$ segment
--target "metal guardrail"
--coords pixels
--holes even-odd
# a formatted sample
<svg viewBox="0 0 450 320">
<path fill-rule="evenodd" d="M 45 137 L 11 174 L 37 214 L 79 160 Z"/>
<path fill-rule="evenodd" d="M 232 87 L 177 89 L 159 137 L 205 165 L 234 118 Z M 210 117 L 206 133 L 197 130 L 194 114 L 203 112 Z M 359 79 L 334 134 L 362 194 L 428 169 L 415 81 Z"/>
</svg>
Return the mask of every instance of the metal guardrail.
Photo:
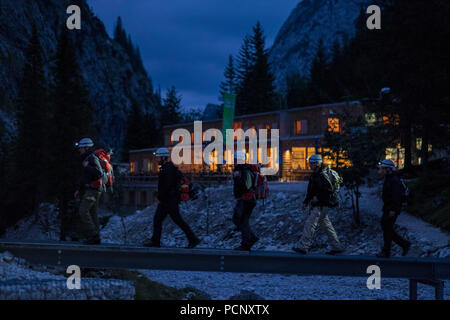
<svg viewBox="0 0 450 320">
<path fill-rule="evenodd" d="M 48 243 L 28 241 L 22 242 L 1 240 L 0 245 L 0 251 L 7 250 L 17 256 L 24 258 L 31 263 L 53 265 L 68 266 L 74 264 L 81 267 L 149 269 L 223 272 L 313 275 L 368 277 L 367 268 L 372 265 L 376 265 L 380 267 L 382 278 L 401 278 L 410 279 L 410 298 L 417 298 L 417 281 L 436 287 L 436 299 L 443 299 L 443 279 L 450 279 L 450 259 L 395 257 L 388 259 L 379 258 L 371 256 L 347 256 L 341 255 L 333 256 L 308 254 L 300 255 L 295 253 L 266 251 L 253 251 L 249 252 L 218 249 L 147 248 L 143 247 L 118 245 L 98 245 L 88 246 L 75 243 Z"/>
</svg>

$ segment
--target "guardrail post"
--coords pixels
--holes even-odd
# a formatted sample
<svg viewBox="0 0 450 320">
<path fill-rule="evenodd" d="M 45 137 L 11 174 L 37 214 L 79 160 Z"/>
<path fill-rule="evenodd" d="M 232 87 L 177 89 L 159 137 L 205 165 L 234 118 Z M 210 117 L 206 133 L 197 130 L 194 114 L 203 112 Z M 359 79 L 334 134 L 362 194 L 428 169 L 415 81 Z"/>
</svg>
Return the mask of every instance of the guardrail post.
<svg viewBox="0 0 450 320">
<path fill-rule="evenodd" d="M 444 300 L 444 282 L 439 280 L 435 287 L 435 299 L 438 300 Z"/>
<path fill-rule="evenodd" d="M 410 284 L 409 288 L 410 292 L 410 300 L 417 300 L 418 295 L 417 294 L 417 289 L 418 287 L 417 282 L 418 284 L 417 280 L 411 279 L 409 279 Z"/>
</svg>

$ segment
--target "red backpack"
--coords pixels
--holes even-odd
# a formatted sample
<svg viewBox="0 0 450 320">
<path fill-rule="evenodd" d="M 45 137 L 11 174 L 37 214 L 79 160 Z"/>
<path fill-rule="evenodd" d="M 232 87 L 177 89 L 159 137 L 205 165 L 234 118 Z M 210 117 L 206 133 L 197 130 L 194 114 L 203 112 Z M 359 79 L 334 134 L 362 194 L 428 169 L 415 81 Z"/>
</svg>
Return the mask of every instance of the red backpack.
<svg viewBox="0 0 450 320">
<path fill-rule="evenodd" d="M 112 165 L 110 163 L 110 159 L 111 161 L 110 155 L 103 149 L 99 149 L 93 152 L 96 155 L 100 162 L 100 164 L 103 170 L 103 176 L 101 179 L 102 185 L 106 186 L 107 187 L 112 187 L 114 180 Z"/>
<path fill-rule="evenodd" d="M 260 169 L 258 165 L 256 164 L 252 164 L 251 167 L 251 171 L 254 177 L 254 181 L 253 186 L 254 184 L 255 195 L 256 199 L 266 199 L 269 195 L 269 191 L 268 182 L 266 177 L 260 173 Z"/>
<path fill-rule="evenodd" d="M 188 178 L 184 176 L 183 175 L 180 181 L 180 201 L 187 201 L 191 200 L 190 193 L 190 182 Z"/>
</svg>

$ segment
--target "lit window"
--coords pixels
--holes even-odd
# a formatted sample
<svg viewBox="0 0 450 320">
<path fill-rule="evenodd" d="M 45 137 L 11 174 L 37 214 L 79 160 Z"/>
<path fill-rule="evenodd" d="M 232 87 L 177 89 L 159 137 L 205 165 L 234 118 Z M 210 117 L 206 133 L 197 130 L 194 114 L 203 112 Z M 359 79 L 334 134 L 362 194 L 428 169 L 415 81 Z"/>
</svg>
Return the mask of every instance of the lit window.
<svg viewBox="0 0 450 320">
<path fill-rule="evenodd" d="M 339 121 L 339 119 L 337 118 L 328 118 L 328 131 L 333 132 L 340 132 Z"/>
<path fill-rule="evenodd" d="M 133 172 L 131 173 L 135 172 L 135 162 L 130 162 L 130 172 Z"/>
<path fill-rule="evenodd" d="M 302 133 L 302 121 L 300 120 L 296 120 L 295 123 L 295 134 L 298 135 Z"/>
</svg>

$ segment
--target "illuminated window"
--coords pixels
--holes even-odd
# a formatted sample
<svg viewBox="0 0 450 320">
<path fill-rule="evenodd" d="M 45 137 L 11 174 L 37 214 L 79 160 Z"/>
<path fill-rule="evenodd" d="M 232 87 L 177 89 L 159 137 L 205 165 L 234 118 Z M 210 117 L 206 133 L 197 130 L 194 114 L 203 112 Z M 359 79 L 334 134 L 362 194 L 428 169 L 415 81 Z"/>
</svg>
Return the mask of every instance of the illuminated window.
<svg viewBox="0 0 450 320">
<path fill-rule="evenodd" d="M 384 125 L 395 125 L 395 126 L 399 125 L 400 120 L 399 115 L 395 114 L 396 115 L 387 116 L 383 116 L 382 119 Z"/>
<path fill-rule="evenodd" d="M 291 167 L 294 170 L 304 170 L 307 168 L 306 165 L 306 148 L 304 147 L 292 147 Z"/>
<path fill-rule="evenodd" d="M 339 121 L 339 119 L 337 118 L 328 118 L 328 131 L 333 132 L 340 132 Z"/>
<path fill-rule="evenodd" d="M 130 171 L 131 173 L 135 172 L 136 168 L 135 167 L 135 162 L 130 162 Z"/>
<path fill-rule="evenodd" d="M 265 124 L 264 127 L 264 129 L 268 130 L 272 129 L 271 128 L 270 124 Z"/>
<path fill-rule="evenodd" d="M 233 123 L 233 130 L 242 129 L 242 122 L 239 122 L 237 121 Z M 240 134 L 236 134 L 234 138 L 234 140 L 241 139 L 242 137 L 242 135 Z"/>
<path fill-rule="evenodd" d="M 301 122 L 303 121 L 299 120 L 296 120 L 295 123 L 295 133 L 296 135 L 301 134 L 302 130 L 302 124 Z"/>
<path fill-rule="evenodd" d="M 194 134 L 195 133 L 191 132 L 191 143 L 194 143 Z"/>
</svg>

